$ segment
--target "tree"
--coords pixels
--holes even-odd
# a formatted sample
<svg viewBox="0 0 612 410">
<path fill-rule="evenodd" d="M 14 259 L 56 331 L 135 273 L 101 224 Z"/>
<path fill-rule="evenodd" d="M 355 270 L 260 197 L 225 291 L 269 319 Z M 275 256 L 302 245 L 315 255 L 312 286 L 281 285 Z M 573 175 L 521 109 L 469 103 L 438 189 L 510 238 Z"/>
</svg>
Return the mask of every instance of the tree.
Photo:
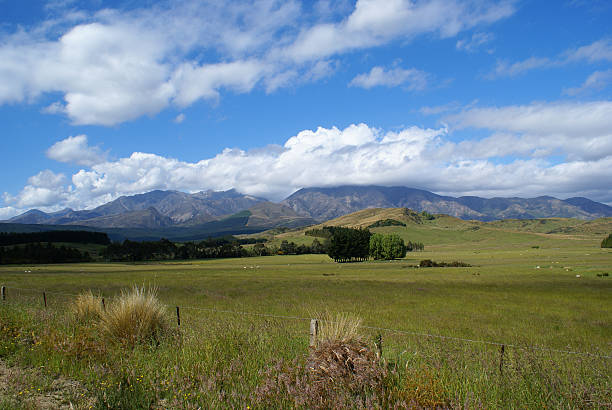
<svg viewBox="0 0 612 410">
<path fill-rule="evenodd" d="M 609 235 L 609 236 L 602 241 L 601 246 L 603 248 L 612 248 L 612 234 Z"/>
<path fill-rule="evenodd" d="M 334 227 L 330 240 L 328 248 L 328 255 L 337 262 L 345 262 L 357 260 L 361 261 L 369 258 L 369 247 L 371 232 L 367 229 L 358 229 Z"/>
<path fill-rule="evenodd" d="M 372 258 L 376 260 L 389 260 L 406 257 L 406 246 L 403 240 L 396 234 L 382 235 L 384 234 L 375 234 L 370 237 L 369 251 Z"/>
</svg>

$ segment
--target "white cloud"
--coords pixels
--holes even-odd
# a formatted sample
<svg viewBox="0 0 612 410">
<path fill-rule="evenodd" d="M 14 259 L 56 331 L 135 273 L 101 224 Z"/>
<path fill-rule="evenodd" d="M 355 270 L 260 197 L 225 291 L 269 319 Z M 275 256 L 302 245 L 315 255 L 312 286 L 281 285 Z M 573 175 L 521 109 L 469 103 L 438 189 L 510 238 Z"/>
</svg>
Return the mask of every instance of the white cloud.
<svg viewBox="0 0 612 410">
<path fill-rule="evenodd" d="M 457 41 L 456 46 L 457 50 L 462 50 L 471 53 L 476 52 L 482 46 L 489 43 L 494 39 L 494 35 L 490 33 L 479 32 L 472 34 L 471 38 L 465 38 Z"/>
<path fill-rule="evenodd" d="M 525 60 L 513 63 L 506 61 L 498 61 L 494 73 L 488 76 L 491 78 L 500 77 L 512 77 L 537 68 L 548 67 L 556 64 L 554 61 L 547 58 L 531 57 Z"/>
<path fill-rule="evenodd" d="M 33 176 L 28 179 L 28 183 L 17 196 L 14 197 L 6 193 L 4 195 L 4 199 L 5 203 L 12 205 L 16 208 L 24 209 L 25 208 L 52 206 L 67 200 L 67 192 L 63 185 L 66 179 L 64 174 L 57 174 L 49 170 L 44 170 Z"/>
<path fill-rule="evenodd" d="M 609 136 L 612 131 L 612 101 L 595 101 L 586 103 L 574 102 L 544 103 L 535 103 L 528 105 L 523 105 L 487 108 L 471 108 L 459 114 L 447 117 L 446 120 L 452 123 L 458 128 L 472 127 L 477 128 L 484 128 L 495 131 L 518 133 L 551 137 L 564 136 L 575 139 L 605 137 Z"/>
<path fill-rule="evenodd" d="M 105 161 L 106 153 L 102 152 L 99 147 L 94 147 L 88 146 L 86 135 L 78 135 L 69 137 L 52 145 L 46 152 L 47 157 L 54 160 L 67 163 L 74 163 L 80 165 L 90 166 Z"/>
<path fill-rule="evenodd" d="M 378 86 L 395 87 L 401 85 L 410 90 L 422 90 L 426 88 L 427 84 L 428 74 L 422 71 L 415 69 L 405 69 L 398 67 L 392 68 L 387 70 L 383 67 L 377 66 L 371 69 L 369 73 L 365 73 L 358 75 L 351 81 L 349 85 L 369 89 Z"/>
<path fill-rule="evenodd" d="M 0 35 L 0 77 L 12 80 L 0 82 L 0 103 L 31 102 L 46 93 L 60 93 L 64 99 L 45 108 L 45 113 L 67 115 L 74 124 L 93 124 L 110 126 L 135 119 L 144 115 L 154 115 L 173 104 L 183 107 L 202 99 L 216 101 L 223 90 L 246 94 L 261 83 L 268 91 L 302 82 L 317 81 L 334 72 L 336 64 L 328 59 L 330 55 L 382 44 L 398 39 L 409 39 L 417 35 L 433 33 L 441 37 L 449 37 L 469 28 L 491 23 L 513 14 L 515 1 L 492 2 L 481 0 L 359 0 L 347 17 L 346 1 L 318 2 L 315 20 L 304 18 L 301 2 L 276 0 L 231 2 L 202 2 L 191 0 L 183 2 L 160 2 L 148 9 L 117 10 L 104 9 L 92 14 L 64 9 L 71 2 L 57 1 L 52 9 L 67 13 L 59 19 L 46 21 L 28 31 L 21 29 L 12 34 Z M 320 23 L 331 16 L 338 21 L 340 10 L 346 18 L 339 22 Z M 322 12 L 331 7 L 337 8 L 335 13 Z"/>
<path fill-rule="evenodd" d="M 46 171 L 31 178 L 25 188 L 15 196 L 5 194 L 5 206 L 22 209 L 40 206 L 53 210 L 69 207 L 77 209 L 96 206 L 122 195 L 130 195 L 157 189 L 175 189 L 192 192 L 206 189 L 223 190 L 234 188 L 245 193 L 279 200 L 302 187 L 353 184 L 372 184 L 413 186 L 455 195 L 508 196 L 536 196 L 547 194 L 563 198 L 582 195 L 607 203 L 612 203 L 612 132 L 612 101 L 598 101 L 587 103 L 537 103 L 521 106 L 470 108 L 444 119 L 454 127 L 450 130 L 409 127 L 395 132 L 379 130 L 364 124 L 355 124 L 342 129 L 336 127 L 302 131 L 287 139 L 283 146 L 269 146 L 247 151 L 239 149 L 226 149 L 215 156 L 194 163 L 147 153 L 136 152 L 128 157 L 96 164 L 74 174 L 68 184 L 62 175 Z M 453 133 L 466 132 L 468 127 L 489 131 L 490 135 L 478 140 L 461 140 Z"/>
<path fill-rule="evenodd" d="M 483 24 L 488 24 L 507 17 L 514 13 L 514 1 L 488 2 L 482 1 L 435 0 L 414 2 L 407 0 L 358 0 L 352 13 L 340 23 L 327 23 L 316 25 L 302 31 L 294 43 L 285 49 L 286 55 L 297 61 L 302 61 L 326 57 L 335 54 L 380 45 L 398 38 L 409 39 L 418 35 L 432 33 L 444 38 L 453 36 L 463 30 Z"/>
<path fill-rule="evenodd" d="M 5 220 L 6 220 L 22 213 L 24 211 L 13 207 L 8 206 L 10 207 L 0 207 L 0 221 Z"/>
<path fill-rule="evenodd" d="M 612 39 L 608 38 L 604 38 L 593 43 L 592 44 L 580 47 L 574 50 L 570 50 L 566 52 L 568 62 L 569 61 L 587 61 L 592 63 L 599 61 L 612 61 Z"/>
<path fill-rule="evenodd" d="M 580 47 L 576 49 L 567 50 L 558 56 L 553 58 L 541 57 L 531 57 L 522 61 L 512 63 L 507 61 L 498 61 L 494 71 L 487 76 L 491 79 L 499 77 L 510 77 L 522 74 L 530 70 L 541 68 L 557 67 L 572 63 L 584 61 L 591 63 L 595 63 L 601 61 L 612 61 L 612 39 L 604 38 L 585 46 Z"/>
<path fill-rule="evenodd" d="M 607 87 L 612 81 L 612 69 L 602 71 L 596 71 L 589 76 L 580 87 L 568 88 L 564 90 L 564 94 L 573 96 L 585 93 L 591 91 L 596 91 L 601 90 Z"/>
<path fill-rule="evenodd" d="M 177 124 L 181 124 L 186 119 L 186 115 L 183 113 L 181 113 L 177 115 L 173 121 Z"/>
</svg>

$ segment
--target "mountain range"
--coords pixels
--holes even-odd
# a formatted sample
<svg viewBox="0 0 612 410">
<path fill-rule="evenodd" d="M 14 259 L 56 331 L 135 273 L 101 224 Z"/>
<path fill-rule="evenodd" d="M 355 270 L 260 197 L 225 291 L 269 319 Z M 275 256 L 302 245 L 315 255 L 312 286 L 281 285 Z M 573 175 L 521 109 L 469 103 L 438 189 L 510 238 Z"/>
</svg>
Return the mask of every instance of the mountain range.
<svg viewBox="0 0 612 410">
<path fill-rule="evenodd" d="M 34 209 L 12 218 L 0 227 L 0 231 L 8 229 L 8 225 L 23 224 L 62 227 L 74 229 L 78 227 L 93 228 L 115 233 L 121 237 L 151 238 L 164 237 L 179 239 L 213 236 L 220 234 L 255 232 L 277 227 L 296 227 L 314 224 L 367 208 L 408 208 L 418 211 L 446 214 L 463 219 L 486 221 L 502 219 L 526 219 L 556 217 L 575 218 L 585 220 L 612 216 L 612 207 L 581 197 L 562 200 L 547 196 L 532 198 L 494 198 L 488 199 L 472 196 L 454 197 L 438 195 L 428 191 L 404 187 L 358 186 L 341 186 L 330 188 L 305 188 L 297 191 L 279 203 L 274 203 L 262 198 L 242 194 L 234 190 L 217 192 L 208 190 L 191 194 L 177 191 L 164 191 L 158 190 L 131 196 L 124 196 L 90 210 L 74 210 L 70 209 L 49 213 Z"/>
</svg>

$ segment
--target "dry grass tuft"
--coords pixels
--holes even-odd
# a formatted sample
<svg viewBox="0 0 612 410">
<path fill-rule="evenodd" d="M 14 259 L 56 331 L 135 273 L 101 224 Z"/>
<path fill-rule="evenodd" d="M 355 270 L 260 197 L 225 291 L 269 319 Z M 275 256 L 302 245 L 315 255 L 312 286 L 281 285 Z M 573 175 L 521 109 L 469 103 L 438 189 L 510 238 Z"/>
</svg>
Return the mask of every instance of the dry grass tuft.
<svg viewBox="0 0 612 410">
<path fill-rule="evenodd" d="M 148 341 L 157 342 L 170 328 L 165 306 L 157 298 L 155 288 L 146 289 L 143 285 L 142 289 L 135 286 L 128 292 L 123 290 L 120 297 L 111 304 L 102 316 L 100 325 L 103 334 L 112 341 L 117 341 L 128 346 L 133 346 L 137 343 Z"/>
<path fill-rule="evenodd" d="M 325 314 L 322 321 L 319 343 L 315 349 L 311 349 L 304 366 L 295 362 L 291 365 L 280 363 L 266 372 L 263 384 L 256 389 L 254 402 L 265 407 L 291 407 L 320 409 L 335 408 L 385 408 L 390 404 L 388 390 L 389 372 L 368 346 L 363 336 L 359 334 L 358 329 L 361 323 L 360 319 L 345 314 L 333 315 Z"/>
<path fill-rule="evenodd" d="M 99 320 L 102 316 L 103 310 L 100 297 L 95 295 L 90 291 L 79 294 L 74 302 L 71 306 L 71 310 L 76 320 L 80 322 L 90 322 Z"/>
<path fill-rule="evenodd" d="M 362 322 L 360 318 L 343 313 L 332 314 L 330 313 L 326 313 L 322 315 L 319 333 L 319 339 L 320 343 L 351 343 L 355 342 L 359 343 L 363 343 L 364 339 L 362 335 L 358 332 Z"/>
</svg>

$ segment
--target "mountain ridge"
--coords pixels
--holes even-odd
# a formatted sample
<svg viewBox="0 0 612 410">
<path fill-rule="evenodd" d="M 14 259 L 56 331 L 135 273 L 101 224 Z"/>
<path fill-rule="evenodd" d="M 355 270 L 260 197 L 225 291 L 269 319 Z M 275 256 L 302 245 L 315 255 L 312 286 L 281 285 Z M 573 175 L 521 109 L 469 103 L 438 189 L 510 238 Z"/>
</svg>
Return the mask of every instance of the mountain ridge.
<svg viewBox="0 0 612 410">
<path fill-rule="evenodd" d="M 548 196 L 541 196 L 534 198 L 484 198 L 473 196 L 452 197 L 440 195 L 421 189 L 397 186 L 393 187 L 344 185 L 337 187 L 318 188 L 314 187 L 300 189 L 279 203 L 270 202 L 263 198 L 242 194 L 234 189 L 223 191 L 202 191 L 190 194 L 178 191 L 155 190 L 146 193 L 120 197 L 90 210 L 73 210 L 68 208 L 50 214 L 34 209 L 5 221 L 9 223 L 81 226 L 104 228 L 129 228 L 158 230 L 186 228 L 190 232 L 199 227 L 216 227 L 215 222 L 244 211 L 250 211 L 242 229 L 267 229 L 275 227 L 297 227 L 319 223 L 364 209 L 375 208 L 408 208 L 418 212 L 426 211 L 437 214 L 445 214 L 465 220 L 489 221 L 507 219 L 526 219 L 559 217 L 589 220 L 604 217 L 612 217 L 612 207 L 583 197 L 574 197 L 563 200 Z"/>
</svg>

